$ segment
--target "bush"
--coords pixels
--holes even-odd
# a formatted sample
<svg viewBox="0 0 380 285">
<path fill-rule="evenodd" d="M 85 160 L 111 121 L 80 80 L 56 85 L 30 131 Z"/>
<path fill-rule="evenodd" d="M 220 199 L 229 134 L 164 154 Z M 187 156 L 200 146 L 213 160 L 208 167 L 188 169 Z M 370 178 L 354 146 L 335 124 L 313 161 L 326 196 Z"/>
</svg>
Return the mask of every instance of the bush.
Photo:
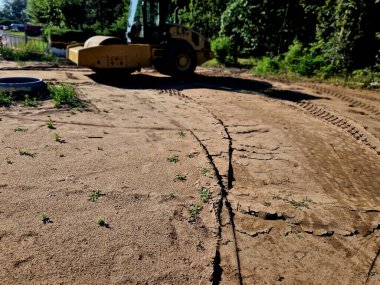
<svg viewBox="0 0 380 285">
<path fill-rule="evenodd" d="M 9 107 L 11 105 L 12 101 L 12 94 L 10 93 L 5 92 L 1 91 L 0 92 L 0 106 L 4 106 Z"/>
<path fill-rule="evenodd" d="M 376 72 L 368 68 L 364 69 L 354 70 L 352 73 L 352 80 L 356 82 L 361 83 L 363 87 L 372 88 L 379 88 L 380 86 L 380 72 Z"/>
<path fill-rule="evenodd" d="M 81 107 L 82 105 L 81 101 L 78 99 L 76 94 L 75 89 L 72 85 L 69 84 L 53 85 L 52 84 L 48 86 L 48 90 L 50 93 L 51 97 L 54 102 L 56 107 Z"/>
<path fill-rule="evenodd" d="M 218 61 L 219 62 L 224 64 L 227 63 L 231 63 L 233 60 L 231 55 L 232 53 L 231 42 L 230 38 L 226 37 L 220 37 L 216 39 L 211 41 L 211 48 L 214 53 L 215 57 Z"/>
<path fill-rule="evenodd" d="M 272 74 L 277 73 L 282 69 L 282 65 L 281 61 L 279 57 L 269 58 L 271 57 L 264 57 L 257 61 L 256 65 L 253 69 L 253 72 L 257 74 Z"/>
<path fill-rule="evenodd" d="M 95 35 L 95 33 L 90 31 L 82 31 L 62 28 L 56 27 L 50 27 L 44 31 L 45 36 L 49 39 L 49 43 L 50 42 L 52 47 L 61 48 L 66 48 L 67 45 L 74 42 L 84 42 L 89 38 L 94 35 Z"/>
</svg>

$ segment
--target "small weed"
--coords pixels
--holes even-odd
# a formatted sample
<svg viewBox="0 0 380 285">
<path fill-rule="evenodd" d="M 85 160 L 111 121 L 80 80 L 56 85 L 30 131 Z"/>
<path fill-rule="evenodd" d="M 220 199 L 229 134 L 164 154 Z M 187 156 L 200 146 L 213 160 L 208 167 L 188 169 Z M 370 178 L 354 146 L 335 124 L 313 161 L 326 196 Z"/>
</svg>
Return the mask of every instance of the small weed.
<svg viewBox="0 0 380 285">
<path fill-rule="evenodd" d="M 56 155 L 61 158 L 66 156 L 58 150 L 56 150 Z"/>
<path fill-rule="evenodd" d="M 110 134 L 105 130 L 103 130 L 103 134 Z"/>
<path fill-rule="evenodd" d="M 167 157 L 167 160 L 170 162 L 177 163 L 179 160 L 179 156 L 177 155 L 174 155 Z"/>
<path fill-rule="evenodd" d="M 180 174 L 176 175 L 174 180 L 177 181 L 181 181 L 182 182 L 186 181 L 187 177 L 184 175 L 178 175 Z"/>
<path fill-rule="evenodd" d="M 190 215 L 194 218 L 198 218 L 203 208 L 202 206 L 195 204 L 191 204 L 189 208 L 189 211 Z"/>
<path fill-rule="evenodd" d="M 272 196 L 272 199 L 275 200 L 282 200 L 284 199 L 280 196 L 275 194 L 275 195 Z"/>
<path fill-rule="evenodd" d="M 177 196 L 177 194 L 173 192 L 171 192 L 167 194 L 166 197 L 170 199 L 175 199 Z"/>
<path fill-rule="evenodd" d="M 53 126 L 53 122 L 51 118 L 50 117 L 48 118 L 47 127 L 50 129 L 56 129 L 54 125 Z"/>
<path fill-rule="evenodd" d="M 375 276 L 377 273 L 376 271 L 372 271 L 368 273 L 368 276 L 371 277 Z"/>
<path fill-rule="evenodd" d="M 196 249 L 200 251 L 200 250 L 204 250 L 205 248 L 204 249 L 204 244 L 202 240 L 196 240 L 195 244 L 196 248 Z"/>
<path fill-rule="evenodd" d="M 105 222 L 105 218 L 103 216 L 99 216 L 97 219 L 97 222 L 99 226 L 108 228 L 110 226 Z"/>
<path fill-rule="evenodd" d="M 201 171 L 202 174 L 206 176 L 210 176 L 210 172 L 211 172 L 209 168 L 202 168 Z"/>
<path fill-rule="evenodd" d="M 101 146 L 97 146 L 97 148 L 99 151 L 103 151 L 103 148 Z"/>
<path fill-rule="evenodd" d="M 45 224 L 50 223 L 51 221 L 47 213 L 46 212 L 42 212 L 40 215 L 40 220 Z"/>
<path fill-rule="evenodd" d="M 104 114 L 105 113 L 109 113 L 110 112 L 106 109 L 103 109 Z"/>
<path fill-rule="evenodd" d="M 9 107 L 12 103 L 12 93 L 8 93 L 6 92 L 0 91 L 0 107 L 2 106 Z"/>
<path fill-rule="evenodd" d="M 6 156 L 5 159 L 8 165 L 9 164 L 13 164 L 14 163 L 9 156 Z"/>
<path fill-rule="evenodd" d="M 281 200 L 292 205 L 295 208 L 300 208 L 302 207 L 309 208 L 309 204 L 313 203 L 313 202 L 310 198 L 306 197 L 300 201 L 292 200 L 294 199 L 284 198 L 278 195 L 273 195 L 272 198 L 274 200 Z"/>
<path fill-rule="evenodd" d="M 94 190 L 92 190 L 89 194 L 89 199 L 87 200 L 94 202 L 96 202 L 100 197 L 104 195 L 101 191 L 102 190 L 96 189 Z"/>
<path fill-rule="evenodd" d="M 202 187 L 201 191 L 200 192 L 200 199 L 205 203 L 207 203 L 211 198 L 211 194 L 210 189 L 206 187 Z"/>
<path fill-rule="evenodd" d="M 184 130 L 180 130 L 177 134 L 181 137 L 185 137 L 186 133 L 185 134 Z"/>
<path fill-rule="evenodd" d="M 60 133 L 53 133 L 54 140 L 60 143 L 65 143 L 65 140 L 58 134 Z"/>
<path fill-rule="evenodd" d="M 24 148 L 19 148 L 18 150 L 20 155 L 34 157 L 35 155 L 35 154 L 31 152 L 32 151 Z"/>
<path fill-rule="evenodd" d="M 309 204 L 313 202 L 312 201 L 310 198 L 306 197 L 304 199 L 300 201 L 296 201 L 292 199 L 288 200 L 290 199 L 283 200 L 291 204 L 293 207 L 298 208 L 304 207 L 309 208 Z"/>
<path fill-rule="evenodd" d="M 19 127 L 12 130 L 15 132 L 25 132 L 29 129 Z"/>
<path fill-rule="evenodd" d="M 34 107 L 38 106 L 38 102 L 37 98 L 30 98 L 29 95 L 25 95 L 24 102 L 23 100 L 23 105 L 29 107 Z"/>
<path fill-rule="evenodd" d="M 137 118 L 142 119 L 146 117 L 143 116 L 137 116 Z"/>
</svg>

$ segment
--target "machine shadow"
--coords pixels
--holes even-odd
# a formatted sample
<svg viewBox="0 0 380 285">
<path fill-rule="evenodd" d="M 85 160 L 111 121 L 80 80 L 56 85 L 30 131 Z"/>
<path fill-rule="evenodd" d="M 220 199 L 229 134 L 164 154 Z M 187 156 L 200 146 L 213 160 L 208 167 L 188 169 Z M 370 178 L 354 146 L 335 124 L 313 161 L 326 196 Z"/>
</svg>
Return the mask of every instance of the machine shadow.
<svg viewBox="0 0 380 285">
<path fill-rule="evenodd" d="M 126 89 L 155 89 L 159 90 L 168 89 L 186 90 L 193 89 L 199 89 L 204 88 L 218 90 L 231 91 L 246 94 L 255 95 L 259 94 L 270 98 L 288 101 L 297 102 L 305 100 L 329 99 L 291 90 L 282 90 L 274 89 L 271 83 L 263 81 L 225 76 L 211 76 L 195 74 L 192 77 L 185 80 L 166 76 L 158 76 L 146 74 L 134 74 L 127 76 L 108 75 L 108 76 L 101 75 L 101 76 L 94 73 L 88 76 L 93 80 L 98 83 L 109 86 Z"/>
</svg>

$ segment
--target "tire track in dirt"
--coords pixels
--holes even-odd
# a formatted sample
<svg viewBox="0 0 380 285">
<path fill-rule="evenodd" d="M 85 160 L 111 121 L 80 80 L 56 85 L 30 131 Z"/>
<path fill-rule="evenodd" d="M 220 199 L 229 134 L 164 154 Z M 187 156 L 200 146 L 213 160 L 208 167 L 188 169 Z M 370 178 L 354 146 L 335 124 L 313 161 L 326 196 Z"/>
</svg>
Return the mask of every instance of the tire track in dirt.
<svg viewBox="0 0 380 285">
<path fill-rule="evenodd" d="M 364 145 L 369 149 L 379 155 L 380 155 L 380 141 L 363 127 L 352 120 L 343 116 L 335 114 L 331 111 L 327 110 L 326 108 L 311 102 L 310 100 L 302 100 L 293 102 L 281 101 L 288 106 L 297 106 L 309 114 L 318 119 L 320 119 L 342 130 Z M 380 111 L 375 107 L 355 99 L 349 97 L 343 94 L 340 94 L 323 87 L 318 87 L 310 84 L 305 86 L 316 89 L 321 92 L 326 93 L 351 104 L 355 107 L 360 107 L 376 115 L 380 115 Z M 239 72 L 233 72 L 232 74 L 228 74 L 222 70 L 214 70 L 210 71 L 202 71 L 198 74 L 213 77 L 223 76 L 222 77 L 228 76 L 232 78 L 244 79 Z M 276 97 L 283 92 L 288 92 L 285 90 L 278 89 L 274 88 L 266 89 L 253 88 L 255 92 L 270 97 Z M 276 98 L 272 100 L 278 101 Z"/>
<path fill-rule="evenodd" d="M 338 115 L 334 114 L 323 107 L 317 105 L 308 101 L 301 101 L 296 103 L 298 107 L 302 108 L 304 110 L 309 114 L 316 118 L 320 119 L 342 130 L 353 137 L 359 142 L 363 144 L 371 150 L 380 155 L 380 141 L 367 131 L 361 126 L 349 119 Z"/>
<path fill-rule="evenodd" d="M 312 84 L 304 83 L 300 83 L 300 85 L 315 90 L 315 91 L 330 95 L 339 99 L 352 105 L 352 107 L 360 107 L 376 115 L 380 115 L 380 110 L 377 109 L 377 108 L 352 97 L 355 96 L 359 97 L 365 100 L 376 102 L 380 102 L 380 99 L 379 99 L 375 97 L 370 97 L 365 95 L 357 94 L 351 96 L 336 92 L 328 88 L 329 87 L 320 86 Z"/>
</svg>

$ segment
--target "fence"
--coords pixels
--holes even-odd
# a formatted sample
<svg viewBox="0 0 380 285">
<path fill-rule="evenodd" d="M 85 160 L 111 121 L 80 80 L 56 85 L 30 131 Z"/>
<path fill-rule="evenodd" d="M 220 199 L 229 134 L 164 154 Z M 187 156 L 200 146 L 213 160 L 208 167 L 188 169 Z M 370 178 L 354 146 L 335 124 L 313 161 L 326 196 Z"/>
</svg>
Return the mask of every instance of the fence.
<svg viewBox="0 0 380 285">
<path fill-rule="evenodd" d="M 34 51 L 39 52 L 45 52 L 49 50 L 49 45 L 47 41 L 42 38 L 37 37 L 21 36 L 4 33 L 0 34 L 1 44 L 4 47 L 14 49 L 27 48 Z"/>
</svg>

